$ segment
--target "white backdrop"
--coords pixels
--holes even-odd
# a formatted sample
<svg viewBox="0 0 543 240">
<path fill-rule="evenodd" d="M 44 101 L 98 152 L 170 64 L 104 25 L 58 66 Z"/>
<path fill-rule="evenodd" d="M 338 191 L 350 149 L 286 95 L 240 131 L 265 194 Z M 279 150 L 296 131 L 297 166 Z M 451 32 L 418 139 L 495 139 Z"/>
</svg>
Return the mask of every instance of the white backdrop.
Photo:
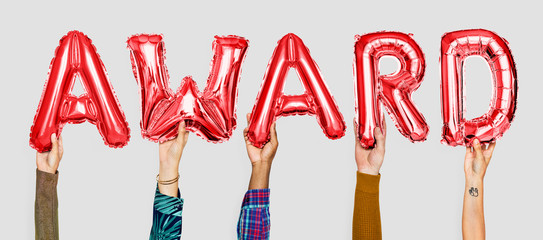
<svg viewBox="0 0 543 240">
<path fill-rule="evenodd" d="M 29 133 L 54 51 L 61 37 L 71 30 L 80 30 L 89 36 L 98 50 L 131 129 L 131 140 L 125 148 L 114 149 L 106 147 L 93 124 L 66 125 L 63 132 L 65 153 L 60 166 L 59 193 L 60 235 L 61 239 L 147 239 L 151 225 L 155 177 L 158 170 L 158 145 L 141 138 L 139 126 L 141 101 L 126 46 L 127 37 L 139 33 L 164 33 L 172 89 L 176 89 L 184 75 L 192 75 L 202 91 L 208 75 L 213 36 L 233 34 L 247 38 L 251 42 L 242 69 L 238 103 L 239 126 L 228 142 L 214 145 L 192 134 L 181 162 L 181 193 L 185 199 L 182 239 L 235 239 L 237 217 L 250 174 L 250 166 L 242 140 L 243 116 L 252 109 L 268 62 L 278 40 L 290 31 L 301 37 L 310 50 L 342 112 L 348 127 L 346 136 L 333 142 L 324 136 L 314 117 L 291 117 L 279 119 L 277 125 L 280 144 L 271 175 L 271 239 L 350 239 L 355 181 L 353 130 L 354 105 L 352 60 L 355 35 L 384 30 L 412 33 L 425 54 L 427 65 L 424 81 L 414 95 L 414 100 L 431 127 L 427 142 L 413 144 L 400 135 L 387 115 L 389 130 L 386 158 L 381 172 L 381 212 L 384 239 L 461 239 L 461 214 L 464 183 L 463 168 L 464 148 L 441 145 L 440 75 L 439 54 L 441 37 L 444 33 L 461 29 L 482 28 L 492 30 L 509 41 L 517 66 L 519 83 L 518 108 L 512 127 L 499 142 L 485 179 L 485 209 L 488 239 L 541 239 L 542 194 L 541 189 L 543 160 L 538 149 L 543 111 L 541 107 L 541 48 L 536 46 L 542 40 L 540 8 L 517 1 L 500 3 L 496 1 L 368 1 L 320 3 L 316 1 L 221 1 L 217 2 L 193 1 L 138 1 L 34 2 L 11 1 L 2 3 L 0 9 L 2 86 L 0 90 L 3 162 L 0 177 L 1 192 L 0 219 L 2 239 L 32 239 L 34 234 L 35 151 L 28 145 Z M 491 95 L 490 71 L 480 59 L 474 58 L 466 64 L 468 117 L 476 117 L 487 111 Z M 286 92 L 294 94 L 302 90 L 295 74 L 290 74 Z"/>
</svg>

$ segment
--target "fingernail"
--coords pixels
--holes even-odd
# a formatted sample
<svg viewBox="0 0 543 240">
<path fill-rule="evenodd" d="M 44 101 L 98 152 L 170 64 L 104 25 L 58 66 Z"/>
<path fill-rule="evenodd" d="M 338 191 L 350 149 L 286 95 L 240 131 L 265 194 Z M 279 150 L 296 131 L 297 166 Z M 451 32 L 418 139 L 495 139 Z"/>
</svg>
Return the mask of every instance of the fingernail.
<svg viewBox="0 0 543 240">
<path fill-rule="evenodd" d="M 479 145 L 479 143 L 480 143 L 478 139 L 475 139 L 474 142 L 474 144 Z"/>
<path fill-rule="evenodd" d="M 54 138 L 56 138 L 56 133 L 52 133 L 54 134 L 50 135 Z"/>
</svg>

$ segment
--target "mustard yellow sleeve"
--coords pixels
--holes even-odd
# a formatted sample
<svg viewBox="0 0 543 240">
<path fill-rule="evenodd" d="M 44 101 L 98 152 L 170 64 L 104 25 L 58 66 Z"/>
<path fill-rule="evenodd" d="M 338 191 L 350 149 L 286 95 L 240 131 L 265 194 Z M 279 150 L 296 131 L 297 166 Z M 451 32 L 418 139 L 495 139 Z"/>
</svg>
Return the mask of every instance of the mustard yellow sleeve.
<svg viewBox="0 0 543 240">
<path fill-rule="evenodd" d="M 355 196 L 353 220 L 352 239 L 355 240 L 378 240 L 382 239 L 380 214 L 379 199 L 379 183 L 381 175 L 371 175 L 357 172 L 357 180 Z"/>
</svg>

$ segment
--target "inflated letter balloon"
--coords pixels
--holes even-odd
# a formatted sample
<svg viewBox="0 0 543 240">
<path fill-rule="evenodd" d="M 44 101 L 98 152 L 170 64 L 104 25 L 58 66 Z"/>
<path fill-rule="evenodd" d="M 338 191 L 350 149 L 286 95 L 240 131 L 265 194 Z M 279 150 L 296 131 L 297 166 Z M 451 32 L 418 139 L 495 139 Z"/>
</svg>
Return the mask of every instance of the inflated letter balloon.
<svg viewBox="0 0 543 240">
<path fill-rule="evenodd" d="M 52 133 L 60 134 L 64 125 L 68 123 L 80 123 L 87 121 L 96 125 L 105 143 L 111 147 L 123 147 L 129 142 L 130 132 L 124 115 L 107 76 L 106 70 L 90 39 L 82 33 L 77 31 L 71 31 L 61 39 L 51 64 L 49 74 L 34 120 L 30 135 L 30 146 L 41 152 L 48 151 L 52 148 L 50 138 Z M 80 79 L 86 93 L 78 97 L 71 94 L 77 75 Z"/>
<path fill-rule="evenodd" d="M 214 55 L 209 76 L 206 87 L 201 94 L 191 76 L 183 78 L 181 85 L 175 93 L 169 88 L 169 78 L 165 62 L 165 50 L 161 35 L 153 35 L 143 34 L 130 37 L 127 42 L 131 53 L 131 60 L 135 77 L 141 91 L 142 107 L 141 130 L 142 136 L 150 140 L 162 142 L 175 138 L 177 134 L 177 124 L 181 121 L 185 120 L 187 130 L 194 132 L 202 138 L 215 143 L 228 140 L 236 126 L 236 103 L 241 67 L 249 42 L 243 38 L 235 36 L 215 37 L 213 44 Z"/>
<path fill-rule="evenodd" d="M 425 140 L 429 130 L 428 126 L 423 116 L 416 107 L 411 98 L 412 93 L 419 87 L 423 79 L 425 67 L 424 55 L 417 43 L 407 34 L 396 32 L 378 32 L 356 37 L 355 50 L 354 71 L 355 79 L 355 106 L 358 137 L 363 148 L 371 148 L 376 144 L 373 135 L 374 129 L 381 126 L 384 119 L 380 104 L 382 102 L 401 134 L 413 142 Z M 400 63 L 400 71 L 387 75 L 380 75 L 379 68 L 379 59 L 384 56 L 391 56 L 397 58 Z"/>
<path fill-rule="evenodd" d="M 483 143 L 492 142 L 501 137 L 505 131 L 509 128 L 516 109 L 517 87 L 517 78 L 515 64 L 509 48 L 506 41 L 494 33 L 483 29 L 464 30 L 447 33 L 442 37 L 441 48 L 441 69 L 442 79 L 441 88 L 443 125 L 443 138 L 442 142 L 452 146 L 463 145 L 471 145 L 471 141 L 476 138 Z M 475 119 L 467 120 L 464 117 L 465 108 L 464 95 L 463 65 L 466 58 L 475 55 L 483 57 L 489 65 L 492 73 L 493 91 L 490 107 L 487 113 Z"/>
<path fill-rule="evenodd" d="M 320 73 L 318 66 L 311 57 L 309 51 L 300 38 L 291 33 L 286 35 L 279 41 L 277 46 L 268 65 L 261 88 L 252 112 L 248 132 L 248 136 L 253 145 L 261 148 L 269 139 L 270 128 L 272 123 L 280 116 L 300 115 L 315 115 L 319 124 L 328 138 L 335 139 L 341 138 L 345 133 L 345 124 L 342 116 Z M 305 90 L 304 94 L 292 96 L 283 95 L 283 90 L 289 68 L 295 68 Z"/>
</svg>

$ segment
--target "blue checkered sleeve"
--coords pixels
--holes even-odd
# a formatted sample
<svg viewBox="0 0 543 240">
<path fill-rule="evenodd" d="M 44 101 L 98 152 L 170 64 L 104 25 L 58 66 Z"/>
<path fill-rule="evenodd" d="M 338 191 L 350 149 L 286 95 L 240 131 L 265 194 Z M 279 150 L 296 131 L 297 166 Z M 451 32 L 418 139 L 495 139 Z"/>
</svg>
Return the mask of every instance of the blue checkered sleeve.
<svg viewBox="0 0 543 240">
<path fill-rule="evenodd" d="M 244 197 L 238 222 L 237 230 L 238 234 L 238 240 L 269 240 L 270 223 L 269 202 L 270 189 L 253 189 L 246 192 L 245 197 Z"/>
</svg>

